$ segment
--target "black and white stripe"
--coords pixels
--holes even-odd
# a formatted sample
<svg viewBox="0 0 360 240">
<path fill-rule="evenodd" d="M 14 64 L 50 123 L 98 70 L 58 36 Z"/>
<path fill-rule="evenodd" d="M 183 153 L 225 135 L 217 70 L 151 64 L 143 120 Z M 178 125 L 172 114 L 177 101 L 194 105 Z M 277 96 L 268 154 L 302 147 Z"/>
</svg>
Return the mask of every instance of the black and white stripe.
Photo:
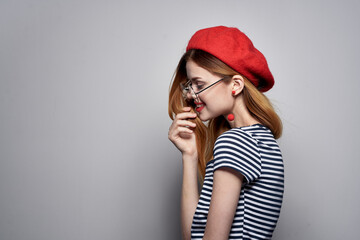
<svg viewBox="0 0 360 240">
<path fill-rule="evenodd" d="M 224 133 L 216 140 L 214 148 L 214 159 L 208 162 L 206 168 L 206 172 L 200 197 L 193 220 L 191 231 L 191 240 L 201 240 L 205 230 L 212 192 L 213 180 L 213 175 L 214 171 L 222 167 L 227 167 L 232 168 L 240 172 L 244 177 L 244 182 L 241 191 L 236 212 L 229 237 L 229 239 L 271 239 L 274 230 L 278 220 L 282 203 L 284 187 L 284 171 L 282 157 L 279 147 L 270 130 L 262 125 L 258 124 L 240 128 L 234 128 Z"/>
</svg>

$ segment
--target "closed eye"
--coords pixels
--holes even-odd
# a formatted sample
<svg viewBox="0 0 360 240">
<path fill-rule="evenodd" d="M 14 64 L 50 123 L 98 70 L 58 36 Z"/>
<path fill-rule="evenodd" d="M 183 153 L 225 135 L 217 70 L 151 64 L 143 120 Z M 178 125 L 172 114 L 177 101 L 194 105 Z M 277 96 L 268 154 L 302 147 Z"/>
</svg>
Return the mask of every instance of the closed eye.
<svg viewBox="0 0 360 240">
<path fill-rule="evenodd" d="M 204 84 L 200 83 L 202 84 L 198 83 L 197 82 L 196 87 L 199 91 L 200 90 L 204 87 Z"/>
<path fill-rule="evenodd" d="M 199 90 L 203 88 L 205 84 L 203 82 L 196 80 L 193 82 L 192 81 L 192 86 L 193 86 Z"/>
</svg>

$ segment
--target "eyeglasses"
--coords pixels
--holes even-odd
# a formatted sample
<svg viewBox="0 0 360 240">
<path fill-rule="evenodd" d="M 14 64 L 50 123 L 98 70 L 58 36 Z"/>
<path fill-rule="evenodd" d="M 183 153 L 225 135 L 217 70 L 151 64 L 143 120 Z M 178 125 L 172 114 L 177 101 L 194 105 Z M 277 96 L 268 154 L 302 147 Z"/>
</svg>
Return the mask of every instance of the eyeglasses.
<svg viewBox="0 0 360 240">
<path fill-rule="evenodd" d="M 180 85 L 182 90 L 182 95 L 183 93 L 184 100 L 188 100 L 188 94 L 191 94 L 192 98 L 198 102 L 200 102 L 198 98 L 198 95 L 204 91 L 208 89 L 216 84 L 221 81 L 228 77 L 229 76 L 226 76 L 222 78 L 213 83 L 206 87 L 202 89 L 198 89 L 201 88 L 198 86 L 194 86 L 193 88 L 191 80 L 189 80 L 184 84 L 181 83 Z"/>
</svg>

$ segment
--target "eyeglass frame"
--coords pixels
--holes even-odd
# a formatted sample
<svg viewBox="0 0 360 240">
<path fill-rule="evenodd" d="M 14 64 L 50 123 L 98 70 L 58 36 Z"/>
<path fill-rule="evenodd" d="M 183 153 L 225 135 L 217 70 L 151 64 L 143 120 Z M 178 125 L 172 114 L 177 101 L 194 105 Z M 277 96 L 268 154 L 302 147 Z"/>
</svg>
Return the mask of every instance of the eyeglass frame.
<svg viewBox="0 0 360 240">
<path fill-rule="evenodd" d="M 201 90 L 197 92 L 196 93 L 192 87 L 191 80 L 188 80 L 183 86 L 185 87 L 182 87 L 184 91 L 185 90 L 192 95 L 193 98 L 195 96 L 197 98 L 198 98 L 198 94 L 199 94 L 213 86 L 223 80 L 231 76 L 226 76 L 216 81 L 203 89 L 201 89 Z M 189 87 L 190 87 L 194 95 L 194 96 L 192 94 L 190 90 L 189 92 Z M 186 98 L 184 94 L 183 93 L 184 99 L 187 99 L 187 95 Z"/>
</svg>

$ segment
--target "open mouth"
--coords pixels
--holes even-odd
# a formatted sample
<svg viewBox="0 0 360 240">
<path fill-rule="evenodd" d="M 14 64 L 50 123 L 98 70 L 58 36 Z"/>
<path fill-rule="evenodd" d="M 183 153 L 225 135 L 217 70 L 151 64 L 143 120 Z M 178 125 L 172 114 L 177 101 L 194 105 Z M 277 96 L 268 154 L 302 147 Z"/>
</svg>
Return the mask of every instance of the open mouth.
<svg viewBox="0 0 360 240">
<path fill-rule="evenodd" d="M 198 112 L 199 112 L 203 109 L 205 104 L 200 102 L 194 102 L 194 103 L 196 106 L 195 110 Z"/>
</svg>

